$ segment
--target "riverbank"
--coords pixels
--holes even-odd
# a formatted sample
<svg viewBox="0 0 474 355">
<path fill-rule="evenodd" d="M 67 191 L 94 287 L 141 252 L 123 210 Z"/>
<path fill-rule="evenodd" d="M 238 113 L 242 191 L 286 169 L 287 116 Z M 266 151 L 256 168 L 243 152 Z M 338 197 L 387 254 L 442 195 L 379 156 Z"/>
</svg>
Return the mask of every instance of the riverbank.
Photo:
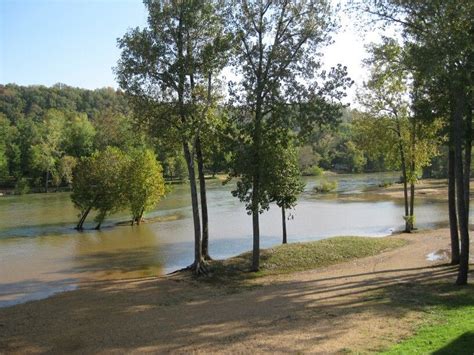
<svg viewBox="0 0 474 355">
<path fill-rule="evenodd" d="M 420 197 L 443 201 L 447 201 L 448 195 L 448 183 L 446 179 L 424 179 L 417 182 L 415 186 L 415 195 L 418 199 Z M 377 188 L 370 190 L 378 195 L 388 198 L 404 199 L 403 184 L 397 183 L 389 186 Z M 471 180 L 470 187 L 472 192 L 474 188 L 474 181 Z M 471 196 L 472 199 L 472 193 Z"/>
<path fill-rule="evenodd" d="M 407 245 L 375 255 L 321 268 L 297 272 L 272 274 L 246 280 L 244 285 L 232 288 L 227 284 L 202 282 L 180 275 L 168 277 L 85 283 L 79 290 L 59 294 L 48 299 L 0 309 L 0 352 L 16 353 L 35 352 L 77 353 L 145 351 L 152 352 L 278 352 L 319 352 L 328 353 L 356 351 L 369 352 L 384 349 L 410 335 L 423 323 L 436 321 L 436 315 L 429 311 L 449 298 L 456 298 L 460 292 L 474 292 L 472 286 L 459 289 L 453 286 L 456 269 L 446 265 L 446 260 L 428 261 L 426 256 L 431 253 L 449 249 L 449 231 L 444 229 L 387 237 L 391 239 L 407 241 Z"/>
</svg>

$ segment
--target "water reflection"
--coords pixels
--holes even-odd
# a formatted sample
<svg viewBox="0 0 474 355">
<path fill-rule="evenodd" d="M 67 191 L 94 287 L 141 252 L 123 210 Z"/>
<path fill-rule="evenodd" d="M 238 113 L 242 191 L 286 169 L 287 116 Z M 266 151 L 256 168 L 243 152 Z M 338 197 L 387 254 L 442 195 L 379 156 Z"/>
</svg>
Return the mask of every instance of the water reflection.
<svg viewBox="0 0 474 355">
<path fill-rule="evenodd" d="M 187 185 L 178 185 L 148 217 L 162 219 L 157 222 L 134 227 L 114 225 L 129 218 L 126 212 L 117 213 L 108 220 L 102 231 L 89 230 L 79 233 L 73 229 L 78 214 L 69 201 L 69 195 L 64 193 L 0 197 L 0 307 L 47 296 L 53 293 L 72 288 L 80 281 L 141 277 L 162 274 L 191 264 L 193 257 L 193 234 L 192 219 Z M 307 179 L 306 188 L 293 215 L 294 219 L 288 222 L 288 241 L 314 240 L 337 235 L 354 235 L 375 236 L 386 235 L 403 226 L 403 209 L 401 200 L 394 199 L 388 200 L 364 191 L 367 187 L 376 186 L 381 182 L 398 180 L 398 174 L 367 174 L 328 177 L 339 181 L 337 193 L 315 197 L 311 190 L 319 183 L 318 179 Z M 225 258 L 251 249 L 251 220 L 242 204 L 229 193 L 233 185 L 222 186 L 218 181 L 210 181 L 208 194 L 210 226 L 210 252 L 214 258 Z M 447 222 L 447 208 L 444 202 L 419 199 L 416 206 L 417 224 L 420 228 L 433 227 Z M 261 217 L 262 248 L 281 243 L 281 212 L 274 206 Z M 86 227 L 93 228 L 92 221 Z"/>
</svg>

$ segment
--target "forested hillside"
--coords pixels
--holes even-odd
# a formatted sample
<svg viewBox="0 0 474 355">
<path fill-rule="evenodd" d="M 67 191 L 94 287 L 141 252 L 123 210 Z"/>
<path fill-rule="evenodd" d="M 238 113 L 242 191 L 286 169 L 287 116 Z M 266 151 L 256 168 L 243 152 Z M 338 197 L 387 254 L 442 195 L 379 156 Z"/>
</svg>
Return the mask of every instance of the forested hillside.
<svg viewBox="0 0 474 355">
<path fill-rule="evenodd" d="M 72 169 L 79 157 L 91 155 L 95 151 L 103 151 L 108 145 L 125 150 L 139 146 L 148 146 L 150 142 L 133 122 L 132 115 L 125 96 L 121 91 L 108 88 L 89 90 L 70 87 L 63 84 L 57 84 L 52 87 L 38 86 L 22 86 L 8 84 L 0 86 L 0 186 L 9 188 L 16 187 L 18 192 L 25 192 L 31 188 L 38 189 L 45 189 L 47 179 L 49 187 L 57 188 L 61 186 L 67 186 L 71 180 Z M 170 146 L 157 152 L 165 167 L 165 174 L 169 177 L 183 177 L 185 169 L 182 165 L 182 159 Z"/>
<path fill-rule="evenodd" d="M 134 118 L 125 94 L 119 90 L 108 88 L 90 90 L 71 87 L 63 84 L 57 84 L 51 87 L 39 86 L 21 86 L 13 84 L 0 85 L 0 188 L 15 188 L 19 193 L 31 190 L 40 191 L 46 189 L 46 179 L 49 187 L 55 189 L 68 186 L 71 181 L 72 171 L 77 159 L 82 156 L 88 156 L 95 151 L 103 151 L 108 145 L 125 150 L 139 146 L 153 147 L 163 166 L 165 176 L 169 179 L 182 179 L 187 175 L 185 163 L 179 146 L 170 146 L 168 141 L 160 140 L 159 135 L 150 138 L 148 134 L 144 134 Z M 383 158 L 372 159 L 356 145 L 357 133 L 352 123 L 355 110 L 345 108 L 341 119 L 335 124 L 322 126 L 311 134 L 298 149 L 298 165 L 304 175 L 318 175 L 323 170 L 342 172 L 371 172 L 388 170 Z M 229 158 L 224 142 L 215 141 L 205 150 L 206 158 L 205 170 L 211 175 L 228 170 Z M 432 166 L 425 169 L 425 176 L 446 177 L 446 165 L 444 155 L 434 158 Z"/>
</svg>

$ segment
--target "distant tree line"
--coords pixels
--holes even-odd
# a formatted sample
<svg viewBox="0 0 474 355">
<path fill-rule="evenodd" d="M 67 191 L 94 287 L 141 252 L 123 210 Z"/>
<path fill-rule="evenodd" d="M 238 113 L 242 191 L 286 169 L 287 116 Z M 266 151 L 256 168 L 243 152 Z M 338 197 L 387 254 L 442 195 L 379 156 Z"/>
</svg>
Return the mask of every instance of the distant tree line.
<svg viewBox="0 0 474 355">
<path fill-rule="evenodd" d="M 109 146 L 125 150 L 135 147 L 146 146 L 153 147 L 163 166 L 165 176 L 170 179 L 184 179 L 187 175 L 183 156 L 172 146 L 161 145 L 157 142 L 151 143 L 135 123 L 129 104 L 123 92 L 109 88 L 89 90 L 70 87 L 63 84 L 57 84 L 51 87 L 39 86 L 19 86 L 12 83 L 0 86 L 0 188 L 16 188 L 19 193 L 32 189 L 36 191 L 49 191 L 70 186 L 72 179 L 72 169 L 81 157 L 91 156 L 95 151 L 102 151 Z"/>
</svg>

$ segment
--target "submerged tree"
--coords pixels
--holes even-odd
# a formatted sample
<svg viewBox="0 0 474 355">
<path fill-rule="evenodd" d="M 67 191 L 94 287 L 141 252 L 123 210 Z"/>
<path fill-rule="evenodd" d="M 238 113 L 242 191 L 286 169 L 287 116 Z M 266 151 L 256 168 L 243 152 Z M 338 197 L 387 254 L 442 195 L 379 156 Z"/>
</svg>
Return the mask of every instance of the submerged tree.
<svg viewBox="0 0 474 355">
<path fill-rule="evenodd" d="M 162 167 L 151 150 L 134 149 L 130 155 L 130 159 L 127 167 L 125 176 L 126 180 L 125 192 L 132 215 L 132 225 L 135 223 L 140 224 L 144 213 L 154 207 L 165 193 L 165 185 L 162 172 Z"/>
<path fill-rule="evenodd" d="M 97 212 L 95 219 L 97 223 L 96 229 L 100 229 L 102 223 L 108 214 L 118 211 L 126 207 L 126 184 L 127 178 L 125 174 L 128 161 L 128 157 L 121 151 L 117 148 L 107 147 L 103 152 L 96 152 L 89 157 L 82 157 L 73 170 L 72 190 L 71 199 L 74 204 L 81 212 L 79 221 L 76 228 L 81 230 L 86 219 L 91 210 L 96 210 Z"/>
</svg>

